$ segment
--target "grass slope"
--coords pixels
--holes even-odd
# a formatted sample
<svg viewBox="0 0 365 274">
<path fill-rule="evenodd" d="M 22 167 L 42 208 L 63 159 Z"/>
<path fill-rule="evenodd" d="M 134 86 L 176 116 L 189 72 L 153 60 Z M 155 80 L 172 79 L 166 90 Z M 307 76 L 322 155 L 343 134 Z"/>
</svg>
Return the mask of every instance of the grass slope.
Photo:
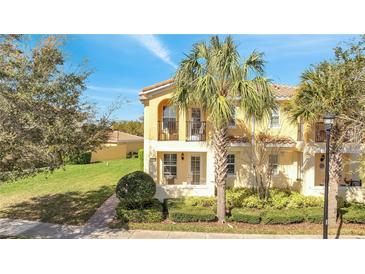
<svg viewBox="0 0 365 274">
<path fill-rule="evenodd" d="M 45 222 L 80 225 L 85 223 L 92 215 L 95 211 L 113 192 L 119 178 L 128 173 L 135 171 L 139 169 L 139 164 L 138 159 L 125 159 L 99 163 L 84 165 L 70 165 L 49 174 L 39 174 L 35 176 L 13 182 L 0 185 L 0 218 L 8 218 L 32 220 L 39 220 Z"/>
</svg>

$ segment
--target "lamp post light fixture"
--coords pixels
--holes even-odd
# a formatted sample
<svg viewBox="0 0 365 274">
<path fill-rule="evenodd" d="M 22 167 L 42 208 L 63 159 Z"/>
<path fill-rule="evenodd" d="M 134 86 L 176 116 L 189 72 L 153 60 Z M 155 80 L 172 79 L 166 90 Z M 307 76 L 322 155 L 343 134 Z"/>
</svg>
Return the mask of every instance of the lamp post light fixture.
<svg viewBox="0 0 365 274">
<path fill-rule="evenodd" d="M 323 118 L 324 125 L 326 134 L 326 155 L 325 160 L 326 158 L 325 167 L 325 181 L 324 202 L 324 208 L 323 229 L 323 239 L 328 239 L 328 203 L 329 197 L 328 199 L 329 189 L 329 166 L 330 158 L 329 154 L 330 136 L 331 130 L 334 122 L 335 116 L 332 114 L 326 114 Z"/>
</svg>

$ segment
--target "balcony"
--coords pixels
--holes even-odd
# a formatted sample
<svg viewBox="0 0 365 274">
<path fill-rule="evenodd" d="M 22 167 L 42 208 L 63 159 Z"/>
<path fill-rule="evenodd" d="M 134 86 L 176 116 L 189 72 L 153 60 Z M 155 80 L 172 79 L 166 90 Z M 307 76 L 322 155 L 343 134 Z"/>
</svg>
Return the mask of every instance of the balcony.
<svg viewBox="0 0 365 274">
<path fill-rule="evenodd" d="M 167 118 L 169 119 L 165 119 L 162 121 L 158 121 L 158 139 L 159 141 L 163 141 L 178 140 L 179 138 L 178 120 Z"/>
<path fill-rule="evenodd" d="M 187 121 L 186 124 L 186 141 L 206 141 L 206 122 L 194 121 Z"/>
<path fill-rule="evenodd" d="M 363 135 L 357 131 L 353 130 L 349 130 L 351 131 L 346 132 L 342 135 L 343 141 L 347 143 L 360 143 L 364 142 L 365 138 L 364 139 L 365 136 L 361 136 Z M 315 124 L 315 142 L 325 142 L 326 140 L 326 134 L 324 126 L 324 124 L 320 122 Z"/>
</svg>

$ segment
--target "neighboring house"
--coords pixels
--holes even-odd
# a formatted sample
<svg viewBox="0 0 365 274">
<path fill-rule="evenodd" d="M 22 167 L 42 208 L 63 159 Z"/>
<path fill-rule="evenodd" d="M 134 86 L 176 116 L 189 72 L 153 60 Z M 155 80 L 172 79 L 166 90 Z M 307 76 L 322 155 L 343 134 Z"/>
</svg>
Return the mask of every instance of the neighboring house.
<svg viewBox="0 0 365 274">
<path fill-rule="evenodd" d="M 209 113 L 205 113 L 200 107 L 198 102 L 184 111 L 179 111 L 168 103 L 174 88 L 173 80 L 172 79 L 144 88 L 140 94 L 140 99 L 144 106 L 144 170 L 152 176 L 158 185 L 156 196 L 160 199 L 167 197 L 190 196 L 209 196 L 215 194 L 214 175 L 214 152 L 210 146 L 211 132 L 211 127 L 208 119 Z M 246 118 L 237 106 L 235 118 L 229 125 L 229 132 L 230 144 L 229 148 L 227 185 L 233 187 L 248 187 L 253 180 L 251 158 L 251 140 L 252 132 L 265 132 L 275 137 L 272 141 L 272 154 L 268 156 L 273 172 L 273 187 L 287 187 L 298 190 L 305 195 L 323 195 L 324 189 L 324 175 L 325 135 L 323 123 L 318 123 L 309 127 L 304 127 L 302 123 L 290 123 L 286 114 L 279 108 L 273 112 L 270 120 L 258 123 L 251 119 Z M 363 190 L 358 173 L 358 161 L 360 149 L 354 145 L 348 144 L 344 150 L 343 157 L 344 161 L 343 182 L 340 187 L 340 193 L 350 199 L 363 200 Z M 277 101 L 280 106 L 295 94 L 295 87 L 273 84 Z"/>
<path fill-rule="evenodd" d="M 143 137 L 138 136 L 119 131 L 111 131 L 107 143 L 103 144 L 101 148 L 92 154 L 91 162 L 101 161 L 122 159 L 137 156 L 138 150 L 143 148 Z"/>
</svg>

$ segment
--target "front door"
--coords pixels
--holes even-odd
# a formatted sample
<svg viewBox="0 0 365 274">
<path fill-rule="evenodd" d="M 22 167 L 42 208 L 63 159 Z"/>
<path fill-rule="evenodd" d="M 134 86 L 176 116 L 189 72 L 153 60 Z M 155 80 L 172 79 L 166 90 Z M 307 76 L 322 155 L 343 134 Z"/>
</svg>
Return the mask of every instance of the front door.
<svg viewBox="0 0 365 274">
<path fill-rule="evenodd" d="M 190 168 L 192 179 L 191 183 L 194 184 L 200 184 L 200 174 L 201 158 L 202 157 L 198 156 L 194 155 L 196 156 L 191 156 L 191 168 Z"/>
</svg>

